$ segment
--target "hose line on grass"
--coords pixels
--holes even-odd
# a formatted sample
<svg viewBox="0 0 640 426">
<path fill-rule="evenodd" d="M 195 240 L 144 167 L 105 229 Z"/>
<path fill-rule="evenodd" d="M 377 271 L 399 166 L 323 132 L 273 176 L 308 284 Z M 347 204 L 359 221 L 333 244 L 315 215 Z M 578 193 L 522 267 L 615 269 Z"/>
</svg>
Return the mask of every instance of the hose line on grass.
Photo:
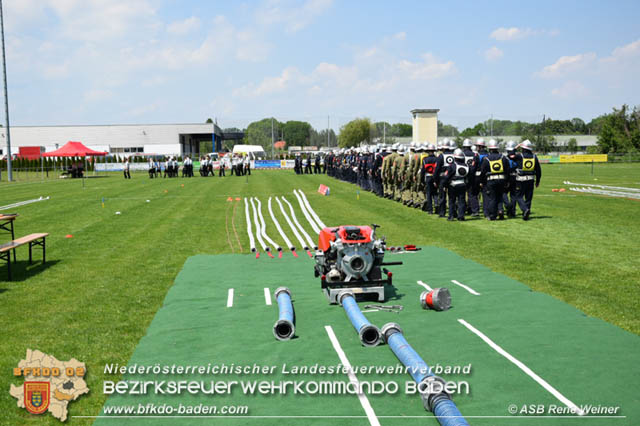
<svg viewBox="0 0 640 426">
<path fill-rule="evenodd" d="M 308 243 L 308 247 L 311 248 L 317 249 L 317 247 L 309 235 L 300 224 L 296 217 L 295 212 L 292 206 L 287 199 L 283 196 L 281 198 L 289 207 L 292 219 L 306 239 Z"/>
<path fill-rule="evenodd" d="M 279 287 L 274 293 L 275 298 L 277 301 L 279 309 L 279 318 L 273 326 L 273 333 L 277 340 L 289 340 L 295 335 L 294 314 L 291 298 L 291 294 L 289 289 L 285 287 Z"/>
<path fill-rule="evenodd" d="M 245 211 L 247 227 L 247 231 L 250 243 L 250 246 L 251 252 L 255 252 L 256 250 L 255 242 L 251 226 L 251 219 L 248 206 L 247 198 L 245 196 L 244 200 L 245 206 Z"/>
<path fill-rule="evenodd" d="M 299 190 L 299 191 L 306 206 L 309 211 L 316 221 L 320 229 L 326 228 L 326 225 L 321 221 L 319 217 L 310 205 L 310 204 L 306 196 L 302 190 Z"/>
<path fill-rule="evenodd" d="M 285 243 L 289 248 L 291 251 L 295 251 L 295 247 L 285 234 L 280 225 L 273 212 L 272 205 L 271 200 L 272 202 L 272 197 L 269 197 L 268 202 L 268 209 L 271 217 L 278 231 L 285 242 Z"/>
<path fill-rule="evenodd" d="M 359 336 L 362 345 L 369 347 L 379 345 L 382 341 L 382 336 L 380 330 L 374 325 L 372 325 L 362 313 L 359 308 L 355 300 L 354 295 L 351 291 L 345 290 L 338 295 L 338 300 L 344 309 L 348 317 Z"/>
<path fill-rule="evenodd" d="M 298 231 L 296 227 L 291 221 L 278 197 L 274 197 L 279 205 L 280 208 L 282 213 L 286 220 L 289 226 L 292 230 L 300 245 L 304 250 L 308 250 L 309 248 Z"/>
<path fill-rule="evenodd" d="M 255 199 L 257 204 L 257 209 L 260 222 L 261 226 L 261 232 L 263 237 L 271 246 L 275 247 L 277 251 L 281 251 L 282 247 L 271 239 L 267 234 L 266 231 L 266 223 L 263 216 L 261 208 L 261 204 L 260 200 L 256 197 Z"/>
<path fill-rule="evenodd" d="M 313 230 L 316 234 L 320 234 L 321 231 L 316 224 L 316 223 L 312 217 L 310 216 L 304 203 L 300 196 L 298 194 L 296 190 L 293 191 L 293 192 L 299 204 L 300 208 L 309 224 L 310 224 Z"/>
<path fill-rule="evenodd" d="M 409 373 L 418 385 L 418 389 L 420 393 L 423 403 L 425 409 L 433 412 L 436 418 L 442 426 L 468 426 L 468 422 L 464 418 L 448 394 L 444 389 L 445 383 L 443 379 L 431 373 L 431 369 L 413 348 L 409 344 L 404 337 L 401 329 L 399 325 L 394 323 L 387 323 L 382 327 L 382 332 L 387 343 L 396 356 L 407 368 Z"/>
<path fill-rule="evenodd" d="M 250 198 L 250 201 L 253 212 L 253 216 L 254 222 L 256 229 L 256 237 L 263 250 L 266 252 L 270 251 L 270 249 L 266 244 L 262 238 L 261 231 L 261 227 L 259 223 L 258 215 L 256 209 L 253 198 Z"/>
</svg>

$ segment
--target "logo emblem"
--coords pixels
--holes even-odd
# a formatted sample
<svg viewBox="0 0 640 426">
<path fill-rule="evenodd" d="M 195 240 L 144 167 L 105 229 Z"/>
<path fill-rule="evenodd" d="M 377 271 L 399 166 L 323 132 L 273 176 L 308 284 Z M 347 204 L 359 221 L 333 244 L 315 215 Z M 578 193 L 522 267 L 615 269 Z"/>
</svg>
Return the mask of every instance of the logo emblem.
<svg viewBox="0 0 640 426">
<path fill-rule="evenodd" d="M 532 168 L 533 166 L 533 162 L 530 160 L 526 161 L 525 160 L 525 164 L 524 167 L 528 169 Z"/>
<path fill-rule="evenodd" d="M 448 164 L 452 164 L 453 162 L 453 157 L 449 156 L 451 157 L 447 157 L 446 160 L 446 161 Z"/>
<path fill-rule="evenodd" d="M 497 163 L 494 163 L 492 167 L 494 171 L 502 170 L 501 169 L 501 164 Z"/>
<path fill-rule="evenodd" d="M 27 411 L 33 414 L 41 414 L 47 411 L 50 401 L 50 382 L 29 382 L 25 381 L 23 385 L 24 387 L 24 404 Z"/>
</svg>

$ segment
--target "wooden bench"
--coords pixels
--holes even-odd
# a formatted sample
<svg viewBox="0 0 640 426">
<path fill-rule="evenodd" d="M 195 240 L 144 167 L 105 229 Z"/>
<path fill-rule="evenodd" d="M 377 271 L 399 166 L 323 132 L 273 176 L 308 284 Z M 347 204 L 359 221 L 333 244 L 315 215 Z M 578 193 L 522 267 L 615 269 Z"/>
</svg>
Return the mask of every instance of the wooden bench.
<svg viewBox="0 0 640 426">
<path fill-rule="evenodd" d="M 46 237 L 50 234 L 46 233 L 34 233 L 17 239 L 5 244 L 0 245 L 0 260 L 4 260 L 7 262 L 8 274 L 8 280 L 11 281 L 11 251 L 14 250 L 14 257 L 15 255 L 15 248 L 29 243 L 29 263 L 32 263 L 32 247 L 35 245 L 41 246 L 43 253 L 43 265 L 46 260 L 46 247 L 45 243 Z M 15 263 L 15 256 L 14 261 Z"/>
</svg>

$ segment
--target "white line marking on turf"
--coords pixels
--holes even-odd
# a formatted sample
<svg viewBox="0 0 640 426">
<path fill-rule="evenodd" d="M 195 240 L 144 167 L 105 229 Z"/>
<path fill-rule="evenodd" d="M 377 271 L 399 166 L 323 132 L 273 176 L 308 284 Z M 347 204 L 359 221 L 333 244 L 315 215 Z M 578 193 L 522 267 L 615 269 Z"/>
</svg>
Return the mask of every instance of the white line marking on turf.
<svg viewBox="0 0 640 426">
<path fill-rule="evenodd" d="M 231 287 L 228 291 L 227 308 L 232 307 L 233 305 L 234 289 L 232 288 Z"/>
<path fill-rule="evenodd" d="M 523 363 L 514 357 L 499 346 L 488 337 L 463 319 L 458 319 L 459 322 L 479 337 L 497 352 L 506 358 L 518 367 L 554 396 L 560 401 L 579 415 L 583 417 L 586 413 L 577 406 L 529 368 Z"/>
<path fill-rule="evenodd" d="M 451 282 L 465 289 L 466 290 L 471 294 L 479 296 L 480 294 L 471 288 L 463 284 L 456 280 L 451 280 Z"/>
<path fill-rule="evenodd" d="M 359 382 L 352 370 L 351 365 L 338 340 L 331 326 L 325 326 L 325 329 L 330 339 L 334 349 L 338 355 L 341 362 L 347 369 L 350 382 L 355 384 L 360 390 Z M 358 393 L 357 395 L 371 425 L 374 426 L 379 426 L 380 424 L 376 415 L 368 400 L 367 396 L 363 393 Z"/>
<path fill-rule="evenodd" d="M 265 301 L 266 305 L 272 305 L 271 296 L 269 289 L 270 288 L 264 288 L 264 293 Z"/>
<path fill-rule="evenodd" d="M 418 284 L 422 286 L 428 291 L 432 291 L 433 289 L 428 285 L 422 281 L 417 281 L 417 285 Z"/>
</svg>

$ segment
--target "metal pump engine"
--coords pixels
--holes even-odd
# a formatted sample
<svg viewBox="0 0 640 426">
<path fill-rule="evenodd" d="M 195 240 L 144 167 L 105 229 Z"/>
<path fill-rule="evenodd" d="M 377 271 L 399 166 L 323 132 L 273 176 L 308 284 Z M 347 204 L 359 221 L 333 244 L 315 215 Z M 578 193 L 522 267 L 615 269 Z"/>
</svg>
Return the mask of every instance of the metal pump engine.
<svg viewBox="0 0 640 426">
<path fill-rule="evenodd" d="M 371 293 L 377 295 L 378 301 L 384 301 L 384 285 L 392 285 L 392 273 L 381 266 L 402 264 L 402 262 L 385 263 L 383 260 L 386 247 L 384 239 L 377 239 L 375 234 L 378 224 L 370 226 L 350 226 L 326 227 L 320 232 L 318 247 L 315 256 L 315 277 L 321 277 L 321 286 L 331 303 L 339 303 L 337 296 L 340 291 L 347 289 L 352 290 L 354 294 Z"/>
</svg>

